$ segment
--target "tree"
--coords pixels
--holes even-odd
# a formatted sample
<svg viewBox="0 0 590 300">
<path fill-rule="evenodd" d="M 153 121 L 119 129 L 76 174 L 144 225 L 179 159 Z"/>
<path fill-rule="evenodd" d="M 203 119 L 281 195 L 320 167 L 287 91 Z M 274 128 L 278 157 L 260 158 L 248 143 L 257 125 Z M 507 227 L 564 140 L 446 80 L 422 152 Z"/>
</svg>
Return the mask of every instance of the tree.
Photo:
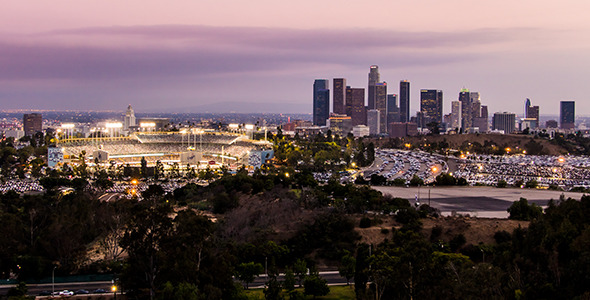
<svg viewBox="0 0 590 300">
<path fill-rule="evenodd" d="M 503 188 L 507 187 L 507 182 L 503 179 L 499 179 L 497 183 L 497 187 L 499 188 Z"/>
<path fill-rule="evenodd" d="M 295 288 L 296 279 L 294 274 L 291 268 L 287 268 L 285 272 L 285 274 L 283 283 L 283 287 L 289 292 L 293 291 Z"/>
<path fill-rule="evenodd" d="M 246 289 L 248 289 L 249 283 L 253 282 L 255 278 L 260 274 L 264 272 L 263 266 L 259 263 L 250 262 L 248 263 L 243 263 L 239 264 L 236 268 L 236 275 L 238 279 L 246 284 Z"/>
<path fill-rule="evenodd" d="M 284 298 L 281 296 L 281 292 L 282 288 L 280 283 L 277 279 L 277 278 L 276 274 L 270 274 L 270 278 L 267 284 L 267 287 L 263 292 L 265 296 L 265 299 L 270 300 L 280 300 Z"/>
<path fill-rule="evenodd" d="M 126 250 L 129 256 L 126 269 L 122 275 L 122 281 L 130 288 L 141 289 L 146 287 L 149 291 L 150 299 L 154 298 L 157 288 L 157 284 L 156 280 L 161 272 L 161 248 L 164 240 L 170 235 L 172 228 L 172 223 L 168 215 L 171 211 L 169 206 L 155 203 L 153 204 L 149 201 L 145 201 L 137 205 L 129 220 L 126 231 L 121 242 L 121 246 Z"/>
<path fill-rule="evenodd" d="M 318 273 L 314 273 L 306 278 L 304 282 L 304 295 L 310 295 L 314 297 L 314 299 L 319 296 L 327 295 L 330 291 L 329 287 L 328 287 L 326 279 L 321 278 Z"/>
<path fill-rule="evenodd" d="M 306 276 L 307 272 L 307 264 L 305 260 L 301 259 L 297 259 L 295 263 L 294 262 L 293 270 L 296 276 L 298 277 L 299 281 L 299 287 L 303 286 L 302 285 L 302 282 Z"/>
<path fill-rule="evenodd" d="M 430 130 L 431 134 L 435 135 L 439 135 L 440 133 L 439 127 L 439 123 L 435 121 L 434 121 L 427 124 L 426 125 L 429 130 Z"/>
<path fill-rule="evenodd" d="M 515 201 L 507 210 L 510 215 L 508 219 L 528 221 L 539 218 L 542 214 L 542 208 L 535 204 L 534 203 L 529 205 L 527 199 L 521 197 L 519 201 Z"/>
<path fill-rule="evenodd" d="M 416 175 L 415 175 L 411 178 L 410 183 L 411 184 L 409 185 L 414 186 L 424 185 L 424 181 L 419 177 Z"/>
<path fill-rule="evenodd" d="M 436 185 L 441 186 L 456 185 L 457 181 L 455 177 L 447 173 L 443 173 L 439 175 L 438 175 L 435 180 Z"/>
<path fill-rule="evenodd" d="M 377 300 L 382 299 L 383 294 L 386 288 L 391 285 L 391 281 L 394 281 L 393 277 L 395 273 L 395 268 L 398 263 L 399 265 L 399 258 L 394 256 L 390 256 L 389 254 L 383 251 L 375 255 L 371 256 L 370 260 L 371 262 L 371 276 L 375 285 L 375 297 Z"/>
<path fill-rule="evenodd" d="M 527 181 L 525 185 L 526 188 L 537 188 L 538 184 L 538 182 L 534 179 L 530 179 L 532 180 Z"/>
<path fill-rule="evenodd" d="M 340 265 L 338 268 L 339 272 L 339 274 L 347 279 L 347 285 L 349 285 L 349 283 L 350 279 L 354 277 L 355 272 L 356 260 L 353 255 L 349 252 L 345 250 L 345 255 L 342 257 Z"/>
</svg>

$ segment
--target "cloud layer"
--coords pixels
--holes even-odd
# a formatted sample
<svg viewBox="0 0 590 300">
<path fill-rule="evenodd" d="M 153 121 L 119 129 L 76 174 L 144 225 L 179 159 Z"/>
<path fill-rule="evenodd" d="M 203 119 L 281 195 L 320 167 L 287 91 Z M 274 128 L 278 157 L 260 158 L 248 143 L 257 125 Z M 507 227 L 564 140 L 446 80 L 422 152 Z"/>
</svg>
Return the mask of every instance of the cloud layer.
<svg viewBox="0 0 590 300">
<path fill-rule="evenodd" d="M 301 103 L 303 111 L 310 111 L 309 92 L 314 78 L 348 77 L 354 85 L 365 85 L 369 65 L 377 64 L 397 73 L 396 78 L 382 78 L 394 82 L 407 76 L 424 77 L 424 83 L 436 84 L 443 88 L 450 83 L 450 78 L 433 79 L 445 73 L 450 77 L 455 76 L 457 92 L 468 76 L 480 77 L 476 82 L 485 82 L 486 64 L 494 71 L 499 61 L 507 60 L 506 53 L 521 54 L 540 46 L 546 47 L 554 33 L 532 28 L 492 29 L 446 32 L 408 32 L 366 29 L 296 29 L 163 25 L 153 26 L 80 28 L 25 35 L 0 35 L 0 100 L 9 106 L 18 104 L 46 108 L 111 109 L 123 99 L 129 102 L 137 102 L 136 107 L 154 108 L 164 100 L 168 107 L 182 108 L 220 101 Z"/>
</svg>

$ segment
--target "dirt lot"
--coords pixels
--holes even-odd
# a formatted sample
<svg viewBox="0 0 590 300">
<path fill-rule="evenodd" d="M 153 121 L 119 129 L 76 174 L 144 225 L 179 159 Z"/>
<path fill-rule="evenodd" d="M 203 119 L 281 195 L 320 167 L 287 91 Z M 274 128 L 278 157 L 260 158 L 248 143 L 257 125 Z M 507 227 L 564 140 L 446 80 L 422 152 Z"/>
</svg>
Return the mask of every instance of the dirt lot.
<svg viewBox="0 0 590 300">
<path fill-rule="evenodd" d="M 504 230 L 510 233 L 517 227 L 528 227 L 529 222 L 503 219 L 497 219 L 457 217 L 444 217 L 436 219 L 422 219 L 424 236 L 428 238 L 433 227 L 438 226 L 443 227 L 442 239 L 448 241 L 458 234 L 462 234 L 466 237 L 467 244 L 472 244 L 476 245 L 480 243 L 486 244 L 490 244 L 494 243 L 494 237 L 495 232 Z M 391 238 L 391 227 L 399 228 L 400 224 L 396 223 L 393 216 L 379 216 L 383 223 L 369 228 L 358 228 L 356 229 L 362 237 L 361 242 L 372 244 L 379 244 L 386 238 Z M 382 229 L 388 229 L 387 233 L 382 232 Z M 358 222 L 362 216 L 357 216 Z"/>
</svg>

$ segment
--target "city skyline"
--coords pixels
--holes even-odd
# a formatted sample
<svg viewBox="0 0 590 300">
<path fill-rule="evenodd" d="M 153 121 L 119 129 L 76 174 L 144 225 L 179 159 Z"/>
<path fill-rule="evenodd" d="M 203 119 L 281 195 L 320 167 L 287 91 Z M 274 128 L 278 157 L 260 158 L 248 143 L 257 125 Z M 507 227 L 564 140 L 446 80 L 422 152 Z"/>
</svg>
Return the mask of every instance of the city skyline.
<svg viewBox="0 0 590 300">
<path fill-rule="evenodd" d="M 378 12 L 358 2 L 340 6 L 304 1 L 287 5 L 269 1 L 260 1 L 255 4 L 230 1 L 195 3 L 181 1 L 174 6 L 148 1 L 130 1 L 124 6 L 109 2 L 80 3 L 69 1 L 30 4 L 9 2 L 0 13 L 0 23 L 5 29 L 0 34 L 0 101 L 5 109 L 43 109 L 110 110 L 122 102 L 144 110 L 156 110 L 165 104 L 167 110 L 188 111 L 221 104 L 229 111 L 243 111 L 239 104 L 250 103 L 254 112 L 281 102 L 287 113 L 310 112 L 308 83 L 315 78 L 347 78 L 347 85 L 367 88 L 367 66 L 378 65 L 382 80 L 391 83 L 387 93 L 398 94 L 397 82 L 406 78 L 412 83 L 410 114 L 415 114 L 419 105 L 420 89 L 435 88 L 456 96 L 463 87 L 479 91 L 490 112 L 509 111 L 522 114 L 522 101 L 528 98 L 541 107 L 541 113 L 558 110 L 562 100 L 585 101 L 583 87 L 590 71 L 590 60 L 586 54 L 590 24 L 583 16 L 571 12 L 589 9 L 590 3 L 574 1 L 565 5 L 557 3 L 524 1 L 517 3 L 505 1 L 483 4 L 454 0 L 443 3 L 420 1 L 409 3 L 377 2 L 381 8 Z M 590 107 L 579 105 L 577 115 L 590 115 Z M 390 11 L 405 11 L 394 18 L 389 17 Z M 450 113 L 450 97 L 442 110 Z M 329 8 L 330 12 L 324 19 L 321 10 Z M 271 110 L 281 109 L 276 104 Z"/>
</svg>

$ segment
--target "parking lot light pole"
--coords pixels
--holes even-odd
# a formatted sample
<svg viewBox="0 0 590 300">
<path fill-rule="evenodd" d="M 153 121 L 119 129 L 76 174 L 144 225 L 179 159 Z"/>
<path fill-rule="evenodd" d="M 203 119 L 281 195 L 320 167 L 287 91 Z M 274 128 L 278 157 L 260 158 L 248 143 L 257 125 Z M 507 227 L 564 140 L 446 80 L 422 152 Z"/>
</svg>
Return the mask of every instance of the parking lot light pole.
<svg viewBox="0 0 590 300">
<path fill-rule="evenodd" d="M 53 270 L 52 271 L 52 297 L 55 292 L 55 289 L 54 284 L 55 286 L 54 273 L 57 266 L 54 266 Z"/>
</svg>

